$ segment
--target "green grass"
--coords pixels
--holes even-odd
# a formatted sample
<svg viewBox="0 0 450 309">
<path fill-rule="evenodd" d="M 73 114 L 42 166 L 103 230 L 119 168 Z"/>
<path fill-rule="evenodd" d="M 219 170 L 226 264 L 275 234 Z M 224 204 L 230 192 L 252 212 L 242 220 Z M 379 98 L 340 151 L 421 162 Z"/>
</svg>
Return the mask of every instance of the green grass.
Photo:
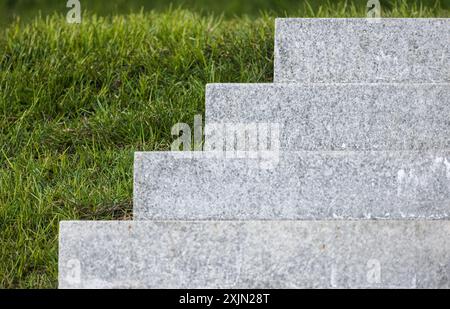
<svg viewBox="0 0 450 309">
<path fill-rule="evenodd" d="M 174 10 L 161 13 L 152 12 L 107 18 L 85 17 L 82 25 L 68 25 L 62 15 L 34 21 L 25 25 L 16 22 L 0 32 L 0 288 L 54 288 L 57 284 L 57 252 L 58 222 L 62 220 L 83 219 L 89 220 L 130 219 L 132 207 L 132 172 L 134 151 L 168 150 L 172 141 L 170 129 L 177 122 L 193 123 L 194 114 L 204 113 L 204 96 L 205 84 L 213 82 L 271 82 L 273 70 L 273 18 L 265 15 L 255 18 L 242 17 L 228 18 L 201 16 L 186 10 Z M 400 4 L 384 15 L 399 17 L 449 16 L 448 9 L 412 7 Z M 364 16 L 364 8 L 338 5 L 303 12 L 303 16 Z"/>
<path fill-rule="evenodd" d="M 180 7 L 202 13 L 202 15 L 207 15 L 211 13 L 218 14 L 223 14 L 227 17 L 240 16 L 244 14 L 254 16 L 258 16 L 261 11 L 269 11 L 276 15 L 302 16 L 310 13 L 311 9 L 317 12 L 320 7 L 331 7 L 330 3 L 345 2 L 342 0 L 338 1 L 334 0 L 229 0 L 225 1 L 209 0 L 96 0 L 80 0 L 82 9 L 100 16 L 104 16 L 114 14 L 127 14 L 133 12 L 138 12 L 142 9 L 145 12 L 151 10 L 164 11 L 170 6 L 176 8 Z M 67 11 L 66 4 L 67 0 L 0 0 L 0 25 L 11 22 L 15 16 L 20 16 L 21 20 L 28 21 L 40 14 L 44 16 L 55 13 L 63 14 Z M 446 10 L 450 9 L 450 0 L 403 0 L 402 2 L 410 8 L 421 3 L 426 7 L 431 7 L 438 5 Z M 390 11 L 398 6 L 399 0 L 380 0 L 383 10 Z M 347 6 L 365 7 L 368 0 L 347 0 Z"/>
</svg>

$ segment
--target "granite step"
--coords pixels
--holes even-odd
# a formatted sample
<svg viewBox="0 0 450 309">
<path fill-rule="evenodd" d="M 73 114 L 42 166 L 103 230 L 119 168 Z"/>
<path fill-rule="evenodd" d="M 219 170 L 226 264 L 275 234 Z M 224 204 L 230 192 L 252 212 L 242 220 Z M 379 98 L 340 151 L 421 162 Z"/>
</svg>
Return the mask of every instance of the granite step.
<svg viewBox="0 0 450 309">
<path fill-rule="evenodd" d="M 309 19 L 295 18 L 276 19 L 275 34 L 275 56 L 274 81 L 282 83 L 292 82 L 333 83 L 365 83 L 388 82 L 408 83 L 441 82 L 450 82 L 450 23 L 450 18 L 444 18 L 396 19 L 384 18 L 377 20 L 361 18 L 344 19 L 340 18 Z"/>
<path fill-rule="evenodd" d="M 365 219 L 450 219 L 450 150 L 444 151 L 400 152 L 354 152 L 344 151 L 322 152 L 272 152 L 261 157 L 259 153 L 211 152 L 144 152 L 135 154 L 134 179 L 134 219 L 139 220 L 290 220 Z"/>
<path fill-rule="evenodd" d="M 145 221 L 77 222 L 66 221 L 60 223 L 59 256 L 59 288 L 68 288 L 277 288 L 450 288 L 450 221 L 296 221 L 156 222 Z"/>
<path fill-rule="evenodd" d="M 262 123 L 278 126 L 280 149 L 285 150 L 413 150 L 450 149 L 450 84 L 419 84 L 415 85 L 393 84 L 302 84 L 208 84 L 206 92 L 206 141 L 210 142 L 211 137 L 225 139 L 223 132 L 234 129 L 242 134 L 246 129 L 245 125 Z"/>
</svg>

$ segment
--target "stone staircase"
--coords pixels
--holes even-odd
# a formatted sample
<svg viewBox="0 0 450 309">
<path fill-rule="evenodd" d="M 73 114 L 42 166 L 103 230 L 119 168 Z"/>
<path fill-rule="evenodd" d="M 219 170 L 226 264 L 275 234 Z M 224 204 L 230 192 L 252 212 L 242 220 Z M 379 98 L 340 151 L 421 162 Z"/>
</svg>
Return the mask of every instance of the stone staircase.
<svg viewBox="0 0 450 309">
<path fill-rule="evenodd" d="M 59 248 L 59 288 L 450 288 L 450 43 L 450 19 L 277 19 L 275 41 L 275 84 L 213 84 L 206 87 L 205 152 L 151 152 L 135 154 L 134 179 L 134 221 L 108 222 L 61 222 Z"/>
</svg>

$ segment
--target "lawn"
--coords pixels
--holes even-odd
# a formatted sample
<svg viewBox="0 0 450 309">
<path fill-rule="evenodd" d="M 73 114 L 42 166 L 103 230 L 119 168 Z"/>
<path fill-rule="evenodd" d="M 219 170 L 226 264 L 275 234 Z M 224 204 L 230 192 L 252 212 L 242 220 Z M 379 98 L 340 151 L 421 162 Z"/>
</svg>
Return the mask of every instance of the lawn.
<svg viewBox="0 0 450 309">
<path fill-rule="evenodd" d="M 101 16 L 107 16 L 113 14 L 125 14 L 134 12 L 154 10 L 162 13 L 169 6 L 176 8 L 180 7 L 198 12 L 205 17 L 211 13 L 223 15 L 227 17 L 240 16 L 244 14 L 257 17 L 261 11 L 269 12 L 273 15 L 280 16 L 300 16 L 311 15 L 311 11 L 318 12 L 321 7 L 334 16 L 340 15 L 345 5 L 347 9 L 353 5 L 359 9 L 366 7 L 367 0 L 310 0 L 307 4 L 305 0 L 230 0 L 224 1 L 208 0 L 106 0 L 80 0 L 82 10 L 86 10 Z M 0 24 L 9 22 L 19 15 L 22 21 L 29 21 L 39 14 L 43 16 L 50 15 L 54 13 L 64 14 L 67 10 L 66 5 L 67 0 L 0 0 Z M 401 2 L 408 12 L 420 11 L 420 2 L 425 7 L 431 8 L 437 5 L 446 10 L 450 10 L 450 0 L 381 0 L 382 9 L 386 11 L 396 10 Z M 337 11 L 328 9 L 333 6 Z M 337 6 L 329 4 L 341 3 Z"/>
<path fill-rule="evenodd" d="M 251 16 L 223 17 L 209 13 L 196 13 L 192 10 L 173 9 L 102 17 L 87 13 L 80 25 L 67 24 L 62 14 L 13 23 L 0 31 L 0 288 L 53 288 L 57 286 L 57 253 L 58 221 L 63 220 L 90 220 L 131 219 L 132 201 L 133 151 L 169 150 L 172 139 L 169 131 L 175 123 L 184 122 L 192 125 L 195 114 L 204 113 L 204 96 L 205 84 L 213 82 L 272 82 L 274 13 Z M 365 17 L 365 7 L 341 4 L 310 7 L 306 6 L 295 15 L 311 17 Z M 385 10 L 384 16 L 403 17 L 450 17 L 449 10 L 443 6 L 419 6 L 402 3 L 390 5 L 390 10 Z"/>
</svg>

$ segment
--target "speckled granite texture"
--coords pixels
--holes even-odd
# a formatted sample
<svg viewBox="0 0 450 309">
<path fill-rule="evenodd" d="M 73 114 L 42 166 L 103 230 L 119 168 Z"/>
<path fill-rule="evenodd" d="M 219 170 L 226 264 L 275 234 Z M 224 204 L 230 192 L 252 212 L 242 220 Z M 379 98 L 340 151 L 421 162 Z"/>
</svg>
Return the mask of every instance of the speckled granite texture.
<svg viewBox="0 0 450 309">
<path fill-rule="evenodd" d="M 280 125 L 280 149 L 285 150 L 412 150 L 450 149 L 450 84 L 421 84 L 413 85 L 391 84 L 324 84 L 320 85 L 272 84 L 209 84 L 206 93 L 206 124 L 217 123 L 236 124 L 259 123 L 276 123 Z"/>
<path fill-rule="evenodd" d="M 282 221 L 258 222 L 252 221 L 230 222 L 62 222 L 60 229 L 59 288 L 280 288 L 450 288 L 450 221 L 433 222 L 425 221 Z"/>
<path fill-rule="evenodd" d="M 275 34 L 275 63 L 274 82 L 348 83 L 387 82 L 416 83 L 431 82 L 450 82 L 450 19 L 393 19 L 383 18 L 378 22 L 374 22 L 363 19 L 277 19 Z"/>
<path fill-rule="evenodd" d="M 258 160 L 209 157 L 212 153 L 198 151 L 194 157 L 188 156 L 195 153 L 148 152 L 135 154 L 134 197 L 134 220 L 199 220 L 203 219 L 226 220 L 333 219 L 417 219 L 424 218 L 431 219 L 450 218 L 450 151 L 442 152 L 279 152 L 278 162 L 274 162 L 271 169 L 259 169 Z"/>
</svg>

